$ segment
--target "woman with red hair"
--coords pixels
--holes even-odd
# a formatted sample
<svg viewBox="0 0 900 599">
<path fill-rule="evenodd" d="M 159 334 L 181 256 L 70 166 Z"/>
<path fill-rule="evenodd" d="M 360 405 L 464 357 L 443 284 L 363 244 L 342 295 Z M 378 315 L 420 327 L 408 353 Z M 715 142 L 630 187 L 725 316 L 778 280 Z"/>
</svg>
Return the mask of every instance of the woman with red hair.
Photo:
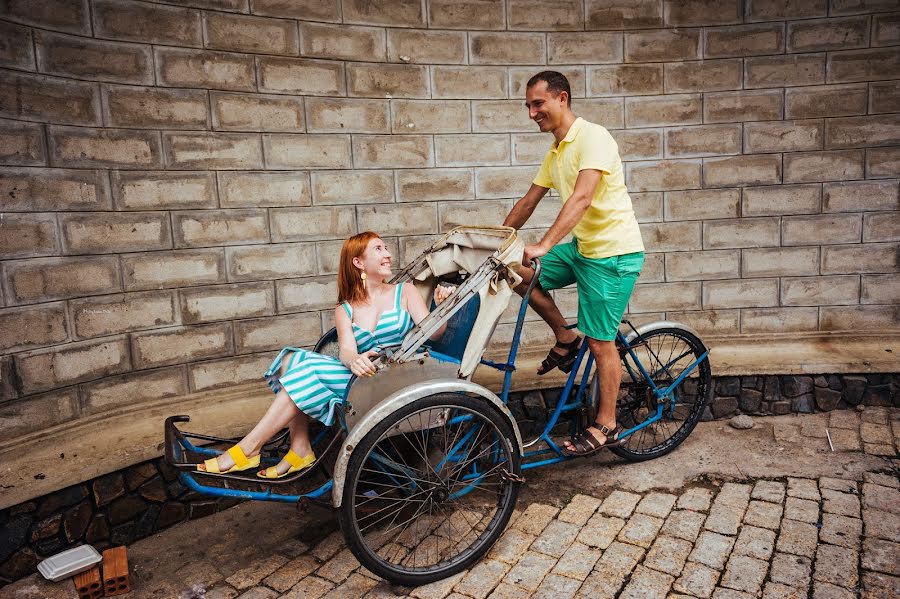
<svg viewBox="0 0 900 599">
<path fill-rule="evenodd" d="M 391 255 L 384 241 L 374 232 L 364 232 L 347 239 L 341 249 L 338 274 L 338 304 L 334 312 L 340 351 L 340 359 L 291 346 L 282 350 L 264 376 L 275 393 L 275 399 L 261 420 L 247 436 L 223 454 L 198 465 L 198 470 L 214 473 L 236 472 L 258 467 L 260 449 L 264 443 L 285 426 L 290 429 L 291 449 L 277 465 L 257 472 L 258 477 L 269 479 L 279 478 L 311 466 L 315 460 L 308 433 L 309 417 L 331 426 L 351 376 L 373 376 L 376 370 L 371 360 L 382 346 L 400 343 L 410 329 L 428 315 L 429 311 L 420 295 L 412 285 L 385 283 L 391 276 Z M 439 303 L 449 295 L 450 289 L 438 285 L 434 300 Z"/>
</svg>

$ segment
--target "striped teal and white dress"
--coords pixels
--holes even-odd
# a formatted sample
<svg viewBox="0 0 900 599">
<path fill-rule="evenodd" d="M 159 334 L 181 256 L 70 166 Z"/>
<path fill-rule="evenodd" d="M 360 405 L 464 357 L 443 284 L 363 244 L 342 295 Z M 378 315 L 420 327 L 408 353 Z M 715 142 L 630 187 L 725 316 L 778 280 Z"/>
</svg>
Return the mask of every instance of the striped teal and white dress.
<svg viewBox="0 0 900 599">
<path fill-rule="evenodd" d="M 288 347 L 281 351 L 265 374 L 268 384 L 276 393 L 283 388 L 301 411 L 327 425 L 334 421 L 335 406 L 340 404 L 352 375 L 351 371 L 336 358 L 299 348 Z M 370 350 L 401 343 L 405 336 L 414 325 L 411 315 L 401 306 L 402 284 L 396 285 L 394 307 L 382 313 L 373 332 L 352 323 L 358 353 L 363 353 Z M 279 375 L 283 357 L 290 353 L 289 363 L 284 375 Z M 343 307 L 352 321 L 352 307 L 344 302 Z"/>
</svg>

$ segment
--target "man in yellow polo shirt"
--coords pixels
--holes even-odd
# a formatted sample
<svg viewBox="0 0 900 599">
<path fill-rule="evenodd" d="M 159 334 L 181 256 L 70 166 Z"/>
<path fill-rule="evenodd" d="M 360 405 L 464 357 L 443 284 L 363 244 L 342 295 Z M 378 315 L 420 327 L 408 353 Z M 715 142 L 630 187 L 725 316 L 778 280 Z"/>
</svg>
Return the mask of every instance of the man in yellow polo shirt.
<svg viewBox="0 0 900 599">
<path fill-rule="evenodd" d="M 616 142 L 604 127 L 576 117 L 572 111 L 570 84 L 563 74 L 553 71 L 542 71 L 527 82 L 525 105 L 542 132 L 552 133 L 555 139 L 527 193 L 516 203 L 503 224 L 517 229 L 523 226 L 550 188 L 557 191 L 563 203 L 556 219 L 539 243 L 526 246 L 523 263 L 528 264 L 532 258 L 540 258 L 542 265 L 539 281 L 531 296 L 530 305 L 552 328 L 557 340 L 538 372 L 542 375 L 556 367 L 570 373 L 581 341 L 571 329 L 547 291 L 577 283 L 578 296 L 578 327 L 586 336 L 597 365 L 600 379 L 600 407 L 595 424 L 565 443 L 565 451 L 573 455 L 586 456 L 617 443 L 616 400 L 621 379 L 621 368 L 614 338 L 644 261 L 643 245 L 639 228 L 624 181 L 623 167 Z M 533 274 L 532 268 L 523 268 L 524 283 L 517 289 L 522 293 Z M 571 232 L 574 241 L 560 243 Z"/>
</svg>

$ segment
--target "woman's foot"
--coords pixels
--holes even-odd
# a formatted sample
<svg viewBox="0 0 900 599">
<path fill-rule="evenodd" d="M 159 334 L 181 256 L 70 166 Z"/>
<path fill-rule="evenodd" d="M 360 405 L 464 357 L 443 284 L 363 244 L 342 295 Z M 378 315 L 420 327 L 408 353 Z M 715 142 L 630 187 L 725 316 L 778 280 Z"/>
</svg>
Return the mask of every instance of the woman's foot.
<svg viewBox="0 0 900 599">
<path fill-rule="evenodd" d="M 208 459 L 201 464 L 197 464 L 197 471 L 222 474 L 242 471 L 259 466 L 260 459 L 258 450 L 253 456 L 247 456 L 239 445 L 235 445 L 222 454 L 215 458 Z"/>
<path fill-rule="evenodd" d="M 256 473 L 258 477 L 268 479 L 277 479 L 312 466 L 315 462 L 316 458 L 311 448 L 298 451 L 291 449 L 276 466 L 269 467 Z"/>
<path fill-rule="evenodd" d="M 586 457 L 607 448 L 619 445 L 618 436 L 622 429 L 619 425 L 613 423 L 611 427 L 595 422 L 594 425 L 589 427 L 571 439 L 564 442 L 563 445 L 564 452 L 572 456 Z"/>
</svg>

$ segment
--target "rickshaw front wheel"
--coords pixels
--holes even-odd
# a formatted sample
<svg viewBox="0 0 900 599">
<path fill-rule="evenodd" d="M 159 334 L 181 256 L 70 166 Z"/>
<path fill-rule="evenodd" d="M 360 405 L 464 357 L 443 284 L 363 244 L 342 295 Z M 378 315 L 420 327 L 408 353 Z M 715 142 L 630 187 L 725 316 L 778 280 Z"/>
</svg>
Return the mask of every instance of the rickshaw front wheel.
<svg viewBox="0 0 900 599">
<path fill-rule="evenodd" d="M 395 584 L 417 586 L 449 577 L 471 566 L 486 553 L 503 532 L 515 507 L 521 472 L 519 449 L 512 426 L 494 407 L 482 399 L 456 393 L 442 393 L 419 399 L 390 414 L 363 437 L 351 454 L 338 518 L 347 544 L 360 563 L 374 573 Z"/>
</svg>

